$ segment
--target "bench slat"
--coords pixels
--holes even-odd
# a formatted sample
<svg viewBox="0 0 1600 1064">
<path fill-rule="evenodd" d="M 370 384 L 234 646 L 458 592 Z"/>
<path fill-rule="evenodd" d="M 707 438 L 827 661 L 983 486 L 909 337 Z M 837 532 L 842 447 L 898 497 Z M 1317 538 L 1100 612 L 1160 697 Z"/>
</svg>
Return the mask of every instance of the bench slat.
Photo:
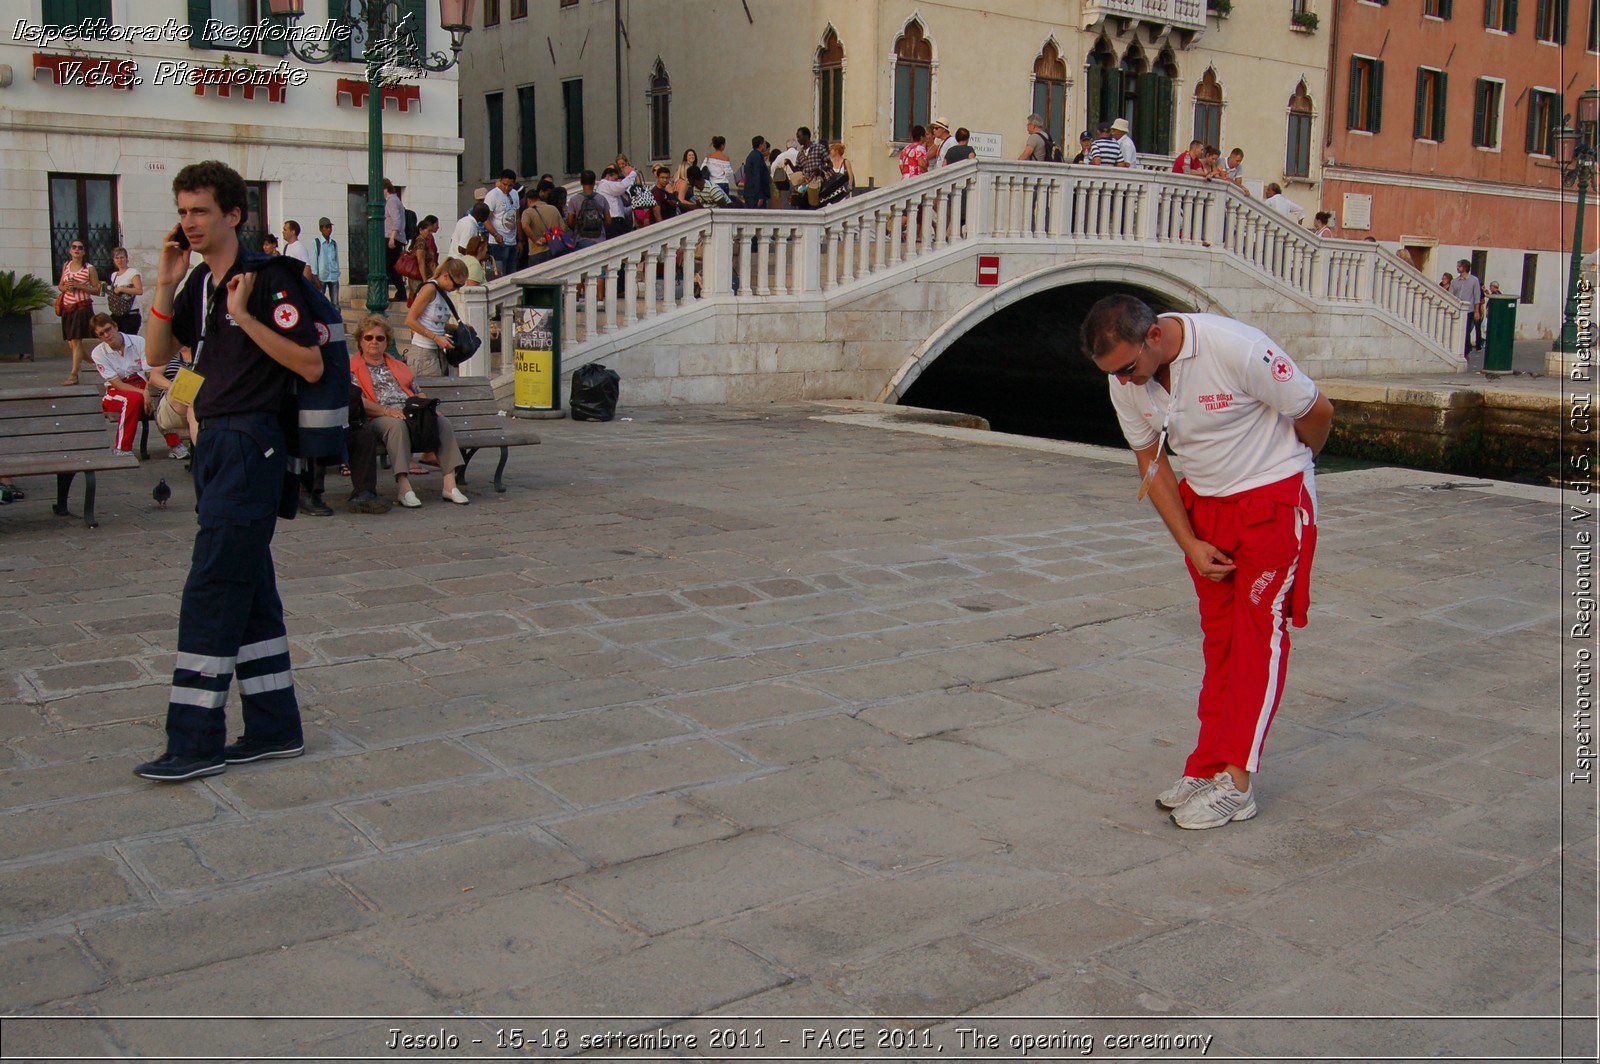
<svg viewBox="0 0 1600 1064">
<path fill-rule="evenodd" d="M 17 438 L 0 437 L 0 456 L 9 457 L 58 453 L 75 453 L 102 450 L 109 454 L 113 449 L 105 434 L 101 432 L 96 434 L 83 433 L 68 435 L 34 436 Z"/>
<path fill-rule="evenodd" d="M 91 401 L 85 402 L 83 397 L 48 399 L 30 399 L 15 401 L 5 401 L 4 393 L 0 393 L 0 424 L 19 419 L 52 416 L 69 416 L 75 414 L 101 411 L 99 394 L 90 397 Z M 9 430 L 9 423 L 4 427 Z"/>
<path fill-rule="evenodd" d="M 84 412 L 11 419 L 0 424 L 0 432 L 9 437 L 26 437 L 53 433 L 87 431 L 103 431 L 109 422 L 107 416 L 97 408 L 92 412 Z"/>
<path fill-rule="evenodd" d="M 38 399 L 74 401 L 86 397 L 96 400 L 96 406 L 102 389 L 94 385 L 79 385 L 6 389 L 0 393 L 0 408 L 9 402 Z"/>
<path fill-rule="evenodd" d="M 72 472 L 84 472 L 138 468 L 139 461 L 131 456 L 117 456 L 107 449 L 103 454 L 87 455 L 73 455 L 65 454 L 20 456 L 15 458 L 0 456 L 0 476 L 25 476 Z"/>
<path fill-rule="evenodd" d="M 485 430 L 469 433 L 458 433 L 456 437 L 458 446 L 478 449 L 494 446 L 522 446 L 538 444 L 542 442 L 536 434 L 497 433 Z"/>
</svg>

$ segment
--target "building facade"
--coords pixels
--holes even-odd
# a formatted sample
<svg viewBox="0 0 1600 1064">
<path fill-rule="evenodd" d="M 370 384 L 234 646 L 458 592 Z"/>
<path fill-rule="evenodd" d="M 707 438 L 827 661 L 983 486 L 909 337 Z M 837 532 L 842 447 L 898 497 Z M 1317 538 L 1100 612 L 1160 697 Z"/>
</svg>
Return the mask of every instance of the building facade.
<svg viewBox="0 0 1600 1064">
<path fill-rule="evenodd" d="M 479 21 L 467 43 L 462 74 L 464 177 L 459 204 L 500 169 L 570 178 L 586 167 L 598 170 L 620 151 L 637 163 L 680 160 L 686 147 L 706 155 L 712 135 L 723 135 L 736 165 L 759 134 L 781 147 L 799 125 L 845 143 L 859 186 L 899 181 L 897 157 L 911 127 L 941 117 L 972 130 L 979 154 L 1015 158 L 1024 146 L 1026 115 L 1037 111 L 1070 160 L 1080 132 L 1098 118 L 1128 117 L 1147 165 L 1167 164 L 1195 135 L 1246 151 L 1247 176 L 1256 184 L 1277 180 L 1309 209 L 1318 200 L 1328 45 L 1296 0 L 1008 0 L 1003 4 L 956 0 L 924 5 L 912 0 L 480 0 Z"/>
<path fill-rule="evenodd" d="M 1336 214 L 1341 236 L 1370 237 L 1401 251 L 1432 278 L 1454 270 L 1458 259 L 1471 260 L 1484 283 L 1497 282 L 1505 294 L 1518 297 L 1518 337 L 1555 338 L 1560 328 L 1575 221 L 1573 197 L 1563 195 L 1555 133 L 1582 93 L 1600 80 L 1600 3 L 1590 0 L 1331 0 L 1330 99 L 1339 102 L 1325 132 L 1324 206 Z"/>
<path fill-rule="evenodd" d="M 175 221 L 171 181 L 181 166 L 213 157 L 230 164 L 249 181 L 250 207 L 244 235 L 252 244 L 290 218 L 300 223 L 308 243 L 323 215 L 333 220 L 346 280 L 364 281 L 367 162 L 366 78 L 359 31 L 349 60 L 309 66 L 289 55 L 283 41 L 261 40 L 267 4 L 256 0 L 26 0 L 6 6 L 7 21 L 0 33 L 0 200 L 7 223 L 0 231 L 0 262 L 54 283 L 72 239 L 83 239 L 103 277 L 109 271 L 111 247 L 124 244 L 150 287 L 161 241 Z M 453 211 L 459 153 L 456 71 L 408 78 L 385 90 L 384 173 L 406 190 L 406 202 L 421 215 Z M 426 51 L 449 51 L 449 35 L 439 28 L 438 0 L 407 0 L 406 8 L 427 35 Z M 52 312 L 36 316 L 35 339 L 44 352 L 60 341 Z M 304 23 L 316 23 L 329 8 L 311 0 Z"/>
</svg>

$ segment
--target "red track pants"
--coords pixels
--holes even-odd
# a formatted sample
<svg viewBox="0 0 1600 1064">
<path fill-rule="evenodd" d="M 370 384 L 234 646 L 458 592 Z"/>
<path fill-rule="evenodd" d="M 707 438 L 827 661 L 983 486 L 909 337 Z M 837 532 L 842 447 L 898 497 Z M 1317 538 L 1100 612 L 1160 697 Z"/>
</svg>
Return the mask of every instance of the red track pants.
<svg viewBox="0 0 1600 1064">
<path fill-rule="evenodd" d="M 1256 772 L 1265 738 L 1282 695 L 1290 647 L 1289 622 L 1304 626 L 1316 532 L 1314 502 L 1300 474 L 1279 482 L 1225 497 L 1197 496 L 1185 481 L 1179 488 L 1195 534 L 1230 556 L 1237 567 L 1231 576 L 1217 583 L 1199 575 L 1191 562 L 1188 566 L 1199 600 L 1205 670 L 1198 701 L 1199 739 L 1185 766 L 1185 775 L 1211 777 L 1231 764 Z"/>
<path fill-rule="evenodd" d="M 116 418 L 116 449 L 131 452 L 136 434 L 145 411 L 145 398 L 144 393 L 110 384 L 102 402 L 102 410 Z M 168 433 L 164 437 L 169 447 L 176 447 L 181 441 L 181 437 Z"/>
</svg>

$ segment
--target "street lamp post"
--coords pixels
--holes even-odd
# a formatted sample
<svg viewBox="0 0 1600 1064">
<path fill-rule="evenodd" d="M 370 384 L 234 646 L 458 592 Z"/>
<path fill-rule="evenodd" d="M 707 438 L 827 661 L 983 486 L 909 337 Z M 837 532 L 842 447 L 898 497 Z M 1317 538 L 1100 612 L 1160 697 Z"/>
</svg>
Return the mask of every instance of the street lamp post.
<svg viewBox="0 0 1600 1064">
<path fill-rule="evenodd" d="M 466 33 L 470 31 L 476 0 L 440 0 L 440 27 L 450 34 L 451 52 L 425 52 L 426 28 L 411 25 L 411 15 L 402 12 L 398 0 L 344 0 L 344 23 L 364 27 L 363 52 L 367 81 L 368 151 L 367 244 L 368 251 L 367 308 L 374 314 L 385 315 L 390 301 L 384 230 L 383 157 L 383 87 L 403 76 L 389 71 L 397 68 L 436 73 L 456 66 Z M 348 59 L 351 42 L 300 40 L 292 34 L 287 43 L 288 50 L 303 63 L 322 64 L 338 59 Z M 305 0 L 267 0 L 272 17 L 284 20 L 291 26 L 304 15 Z"/>
<path fill-rule="evenodd" d="M 1557 349 L 1569 355 L 1578 349 L 1579 329 L 1578 292 L 1581 274 L 1586 197 L 1589 189 L 1595 185 L 1596 131 L 1600 126 L 1600 89 L 1591 87 L 1578 98 L 1577 130 L 1570 123 L 1570 114 L 1556 134 L 1558 156 L 1563 162 L 1562 174 L 1563 184 L 1575 187 L 1577 196 L 1575 225 L 1563 322 Z"/>
</svg>

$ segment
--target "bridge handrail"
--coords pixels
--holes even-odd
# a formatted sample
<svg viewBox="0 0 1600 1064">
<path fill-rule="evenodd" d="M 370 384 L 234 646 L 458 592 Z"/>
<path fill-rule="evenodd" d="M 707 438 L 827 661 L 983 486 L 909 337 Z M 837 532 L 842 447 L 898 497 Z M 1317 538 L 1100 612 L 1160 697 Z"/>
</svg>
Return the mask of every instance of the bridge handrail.
<svg viewBox="0 0 1600 1064">
<path fill-rule="evenodd" d="M 693 211 L 462 292 L 463 313 L 481 330 L 520 301 L 520 281 L 564 282 L 563 340 L 569 354 L 638 327 L 717 302 L 818 298 L 881 277 L 959 244 L 1050 241 L 1095 245 L 1172 244 L 1210 247 L 1268 282 L 1286 287 L 1307 301 L 1372 306 L 1446 354 L 1454 348 L 1462 316 L 1460 303 L 1406 262 L 1373 242 L 1319 237 L 1231 183 L 1138 169 L 1024 161 L 970 160 L 855 196 L 817 211 L 710 208 Z M 466 369 L 491 374 L 511 360 L 503 355 L 497 367 L 482 353 Z"/>
</svg>

